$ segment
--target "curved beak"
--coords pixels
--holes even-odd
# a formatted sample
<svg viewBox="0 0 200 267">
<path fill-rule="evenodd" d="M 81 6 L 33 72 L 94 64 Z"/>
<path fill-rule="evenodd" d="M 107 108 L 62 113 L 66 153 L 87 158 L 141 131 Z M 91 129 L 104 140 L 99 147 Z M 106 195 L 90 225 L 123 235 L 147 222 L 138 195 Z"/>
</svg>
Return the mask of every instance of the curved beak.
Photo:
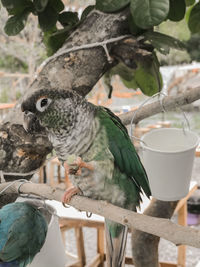
<svg viewBox="0 0 200 267">
<path fill-rule="evenodd" d="M 42 129 L 41 128 L 41 127 L 37 118 L 35 114 L 29 111 L 26 111 L 25 109 L 24 113 L 24 117 L 23 126 L 26 132 L 27 131 L 29 133 L 34 132 Z"/>
</svg>

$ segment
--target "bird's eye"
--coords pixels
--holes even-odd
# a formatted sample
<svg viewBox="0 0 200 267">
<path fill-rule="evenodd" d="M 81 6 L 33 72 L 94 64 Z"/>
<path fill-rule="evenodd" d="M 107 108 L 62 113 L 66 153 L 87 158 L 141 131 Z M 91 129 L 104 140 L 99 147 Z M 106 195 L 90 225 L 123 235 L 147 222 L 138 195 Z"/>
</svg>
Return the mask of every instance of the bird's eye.
<svg viewBox="0 0 200 267">
<path fill-rule="evenodd" d="M 36 103 L 36 109 L 41 112 L 45 111 L 49 105 L 52 101 L 51 99 L 46 97 L 41 97 L 43 98 L 38 99 Z"/>
<path fill-rule="evenodd" d="M 49 99 L 45 98 L 43 99 L 42 99 L 40 103 L 41 107 L 43 107 L 47 105 L 48 101 L 48 100 Z"/>
</svg>

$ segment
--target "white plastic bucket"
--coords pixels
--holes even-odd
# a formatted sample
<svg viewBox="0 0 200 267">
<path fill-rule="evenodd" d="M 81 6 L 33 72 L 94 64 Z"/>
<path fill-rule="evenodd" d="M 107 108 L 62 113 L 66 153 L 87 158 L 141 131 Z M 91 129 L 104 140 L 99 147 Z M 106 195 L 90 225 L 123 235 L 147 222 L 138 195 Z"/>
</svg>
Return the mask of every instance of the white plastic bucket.
<svg viewBox="0 0 200 267">
<path fill-rule="evenodd" d="M 62 267 L 66 266 L 67 260 L 67 256 L 65 252 L 65 249 L 61 235 L 58 219 L 57 215 L 52 214 L 51 217 L 50 221 L 48 225 L 48 229 L 45 242 L 39 253 L 35 256 L 32 262 L 29 266 L 30 267 Z M 48 205 L 48 208 L 55 212 L 55 209 L 51 206 Z"/>
<path fill-rule="evenodd" d="M 186 130 L 174 128 L 163 128 L 161 129 L 157 129 L 143 135 L 141 139 L 142 153 L 142 160 L 149 179 L 150 187 L 152 192 L 152 196 L 160 200 L 167 201 L 175 201 L 180 199 L 184 197 L 188 194 L 194 159 L 195 151 L 199 141 L 198 135 L 193 132 Z"/>
</svg>

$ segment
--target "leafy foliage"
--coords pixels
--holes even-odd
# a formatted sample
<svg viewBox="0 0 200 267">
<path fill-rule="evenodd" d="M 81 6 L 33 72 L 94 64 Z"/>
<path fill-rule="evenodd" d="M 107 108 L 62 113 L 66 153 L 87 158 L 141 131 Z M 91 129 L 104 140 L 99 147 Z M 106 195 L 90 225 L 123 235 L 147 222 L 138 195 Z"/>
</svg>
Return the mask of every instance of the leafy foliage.
<svg viewBox="0 0 200 267">
<path fill-rule="evenodd" d="M 45 32 L 52 29 L 55 26 L 58 19 L 58 14 L 55 9 L 56 8 L 52 7 L 48 2 L 48 4 L 45 9 L 41 12 L 38 13 L 38 18 L 39 24 L 42 30 Z"/>
<path fill-rule="evenodd" d="M 118 11 L 126 6 L 130 3 L 130 0 L 96 0 L 96 8 L 104 12 L 114 12 Z"/>
<path fill-rule="evenodd" d="M 115 0 L 96 0 L 96 8 L 104 12 L 115 12 L 129 5 L 131 15 L 129 19 L 129 24 L 131 33 L 137 35 L 143 33 L 142 29 L 145 30 L 151 29 L 155 26 L 168 19 L 169 20 L 177 22 L 183 19 L 185 15 L 186 11 L 186 7 L 191 6 L 191 10 L 188 21 L 188 25 L 192 33 L 200 32 L 200 1 L 190 0 L 142 0 L 144 1 L 138 0 L 119 0 L 121 1 Z"/>
<path fill-rule="evenodd" d="M 29 13 L 29 11 L 24 10 L 21 14 L 12 16 L 8 19 L 4 28 L 6 34 L 9 35 L 17 35 L 25 26 L 26 21 Z"/>
<path fill-rule="evenodd" d="M 185 45 L 180 41 L 179 40 L 168 35 L 163 34 L 158 32 L 148 31 L 144 33 L 144 38 L 145 36 L 146 40 L 150 41 L 150 42 L 160 53 L 165 54 L 165 55 L 169 53 L 171 47 L 172 48 L 178 49 L 182 50 L 185 49 Z"/>
<path fill-rule="evenodd" d="M 135 35 L 139 35 L 145 32 L 145 30 L 136 25 L 136 24 L 132 15 L 131 13 L 128 18 L 129 27 L 131 34 Z"/>
<path fill-rule="evenodd" d="M 166 17 L 172 21 L 179 21 L 183 19 L 185 14 L 186 9 L 186 5 L 185 0 L 170 0 L 170 7 L 168 15 L 168 17 Z"/>
<path fill-rule="evenodd" d="M 132 69 L 122 63 L 120 63 L 111 70 L 107 72 L 105 76 L 104 83 L 106 83 L 106 85 L 110 90 L 112 89 L 111 82 L 111 77 L 114 75 L 119 75 L 122 81 L 127 88 L 136 89 L 140 88 L 141 91 L 146 95 L 150 96 L 158 92 L 162 89 L 162 79 L 161 75 L 159 71 L 159 63 L 155 54 L 154 52 L 150 57 L 144 58 L 137 58 L 135 61 L 136 65 L 136 69 Z"/>
<path fill-rule="evenodd" d="M 169 0 L 159 0 L 161 1 L 155 0 L 142 0 L 144 1 L 138 0 L 133 0 L 131 1 L 130 10 L 133 18 L 137 26 L 144 29 L 148 29 L 152 27 L 153 26 L 160 24 L 167 16 L 169 11 Z"/>
<path fill-rule="evenodd" d="M 16 35 L 21 32 L 24 28 L 29 14 L 32 13 L 38 17 L 38 22 L 41 29 L 44 33 L 44 42 L 47 48 L 48 55 L 51 55 L 57 51 L 63 44 L 66 39 L 69 35 L 69 33 L 76 23 L 77 24 L 79 21 L 78 14 L 75 12 L 62 12 L 64 9 L 64 3 L 60 0 L 11 0 L 1 0 L 2 4 L 6 9 L 8 13 L 9 17 L 4 28 L 5 32 L 9 35 Z M 61 23 L 60 24 L 62 28 L 57 28 L 57 23 Z"/>
<path fill-rule="evenodd" d="M 95 8 L 103 12 L 118 12 L 125 8 L 131 12 L 128 17 L 129 31 L 133 36 L 138 36 L 142 39 L 144 43 L 150 43 L 154 49 L 165 55 L 169 53 L 170 48 L 177 49 L 184 49 L 184 45 L 178 40 L 171 36 L 165 35 L 155 31 L 155 26 L 159 25 L 166 20 L 176 22 L 181 21 L 184 17 L 187 19 L 189 28 L 192 33 L 200 33 L 200 0 L 137 0 L 96 0 L 95 6 L 90 6 L 86 7 L 82 14 L 81 19 L 79 19 L 77 12 L 65 11 L 64 8 L 63 0 L 1 0 L 2 5 L 7 11 L 9 16 L 4 29 L 8 35 L 15 35 L 24 29 L 28 17 L 31 13 L 38 17 L 39 26 L 43 32 L 44 40 L 47 50 L 49 56 L 53 54 L 58 50 L 73 31 L 88 15 L 91 11 Z M 159 65 L 154 51 L 153 51 L 151 60 L 140 60 L 138 59 L 134 62 L 137 68 L 131 69 L 124 65 L 119 64 L 117 68 L 113 70 L 113 73 L 118 73 L 126 86 L 135 89 L 140 87 L 144 94 L 151 95 L 161 89 L 162 85 L 162 80 L 159 71 Z"/>
<path fill-rule="evenodd" d="M 195 2 L 195 0 L 185 0 L 186 4 L 186 6 L 190 6 L 194 4 Z"/>
<path fill-rule="evenodd" d="M 190 39 L 188 40 L 186 44 L 187 50 L 192 60 L 200 61 L 200 34 L 198 33 L 193 35 L 192 35 Z"/>
<path fill-rule="evenodd" d="M 10 16 L 11 15 L 19 15 L 23 13 L 25 9 L 30 8 L 30 10 L 33 6 L 33 2 L 32 4 L 31 0 L 2 0 L 2 4 L 7 10 Z"/>
<path fill-rule="evenodd" d="M 90 5 L 84 9 L 81 16 L 81 20 L 84 20 L 91 11 L 94 10 L 95 6 L 94 5 Z"/>
<path fill-rule="evenodd" d="M 59 14 L 59 18 L 58 19 L 62 26 L 64 27 L 69 25 L 73 25 L 77 23 L 78 23 L 79 19 L 78 17 L 78 13 L 77 12 L 73 12 L 67 11 L 69 12 L 63 12 Z"/>
<path fill-rule="evenodd" d="M 188 24 L 189 28 L 193 34 L 194 33 L 200 32 L 200 2 L 199 2 L 195 5 L 194 5 L 190 13 Z"/>
<path fill-rule="evenodd" d="M 48 0 L 33 0 L 33 3 L 35 8 L 37 12 L 43 12 L 46 7 L 48 3 Z"/>
<path fill-rule="evenodd" d="M 47 53 L 49 56 L 55 53 L 63 44 L 66 39 L 69 35 L 68 33 L 69 31 L 69 27 L 65 27 L 64 29 L 58 30 L 56 28 L 52 30 L 48 31 L 44 33 L 44 43 L 47 49 Z"/>
</svg>

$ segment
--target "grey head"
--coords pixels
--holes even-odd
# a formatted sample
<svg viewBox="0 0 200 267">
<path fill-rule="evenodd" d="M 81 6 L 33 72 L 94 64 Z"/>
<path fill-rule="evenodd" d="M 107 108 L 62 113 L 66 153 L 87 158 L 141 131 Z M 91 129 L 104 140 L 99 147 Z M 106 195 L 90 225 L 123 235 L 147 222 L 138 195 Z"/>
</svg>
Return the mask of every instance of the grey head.
<svg viewBox="0 0 200 267">
<path fill-rule="evenodd" d="M 24 113 L 24 127 L 26 131 L 31 132 L 32 130 L 38 122 L 46 131 L 49 139 L 56 151 L 57 156 L 61 159 L 66 158 L 68 154 L 75 154 L 80 155 L 86 151 L 92 141 L 91 137 L 93 133 L 92 124 L 96 108 L 95 106 L 89 103 L 81 96 L 73 92 L 58 90 L 60 89 L 54 90 L 43 89 L 36 92 L 22 102 L 21 108 Z"/>
<path fill-rule="evenodd" d="M 21 108 L 24 113 L 24 129 L 30 132 L 35 129 L 39 122 L 40 126 L 44 127 L 47 131 L 51 130 L 55 131 L 61 129 L 66 129 L 72 127 L 76 120 L 77 112 L 80 112 L 80 110 L 85 108 L 89 105 L 84 98 L 75 93 L 70 91 L 46 89 L 42 89 L 37 91 L 30 96 L 22 102 Z"/>
</svg>

